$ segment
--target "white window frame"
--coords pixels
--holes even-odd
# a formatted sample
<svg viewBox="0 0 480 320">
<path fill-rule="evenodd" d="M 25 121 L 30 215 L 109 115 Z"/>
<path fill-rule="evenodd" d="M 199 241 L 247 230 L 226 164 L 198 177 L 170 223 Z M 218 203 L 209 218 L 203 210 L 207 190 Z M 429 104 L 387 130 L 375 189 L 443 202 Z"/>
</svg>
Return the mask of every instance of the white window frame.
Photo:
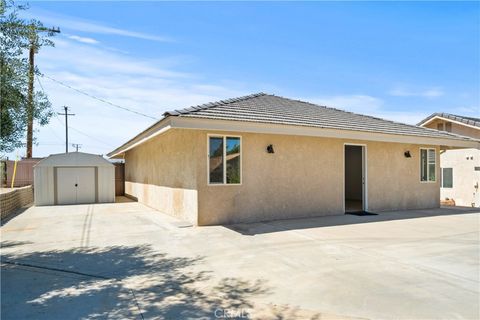
<svg viewBox="0 0 480 320">
<path fill-rule="evenodd" d="M 233 135 L 227 134 L 228 135 L 218 134 L 207 134 L 207 186 L 237 186 L 242 185 L 243 181 L 243 155 L 242 136 L 237 135 Z M 240 183 L 227 183 L 226 180 L 227 171 L 226 168 L 226 138 L 239 138 L 240 142 Z M 210 180 L 210 154 L 209 156 L 210 148 L 210 138 L 223 138 L 223 183 L 211 183 Z"/>
<path fill-rule="evenodd" d="M 419 172 L 420 182 L 423 183 L 437 183 L 437 175 L 438 177 L 437 170 L 437 152 L 436 148 L 434 148 L 420 147 L 419 150 Z M 431 181 L 428 178 L 429 178 L 429 174 L 430 172 L 428 158 L 429 154 L 429 150 L 433 150 L 434 151 L 435 159 L 435 180 Z M 426 181 L 422 181 L 422 175 L 421 173 L 422 167 L 421 156 L 422 158 L 421 151 L 423 150 L 427 150 L 427 180 Z"/>
</svg>

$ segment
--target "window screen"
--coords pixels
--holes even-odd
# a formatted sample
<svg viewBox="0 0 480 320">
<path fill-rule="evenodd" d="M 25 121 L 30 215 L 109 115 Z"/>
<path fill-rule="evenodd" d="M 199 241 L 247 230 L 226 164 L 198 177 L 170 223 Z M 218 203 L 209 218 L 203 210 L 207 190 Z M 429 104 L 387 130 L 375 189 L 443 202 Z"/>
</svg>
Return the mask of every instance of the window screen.
<svg viewBox="0 0 480 320">
<path fill-rule="evenodd" d="M 453 168 L 442 168 L 442 187 L 445 188 L 452 188 L 453 186 Z"/>
<path fill-rule="evenodd" d="M 436 179 L 436 162 L 435 149 L 428 149 L 428 180 L 431 181 L 435 181 Z"/>
<path fill-rule="evenodd" d="M 420 176 L 422 182 L 436 182 L 436 149 L 420 149 Z"/>
</svg>

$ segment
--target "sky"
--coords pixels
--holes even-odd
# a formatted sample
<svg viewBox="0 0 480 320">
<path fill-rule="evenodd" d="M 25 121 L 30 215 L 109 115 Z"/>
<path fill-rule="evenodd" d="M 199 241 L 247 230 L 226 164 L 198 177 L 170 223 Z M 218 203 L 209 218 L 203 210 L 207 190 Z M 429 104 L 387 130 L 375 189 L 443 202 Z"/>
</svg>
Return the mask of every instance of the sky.
<svg viewBox="0 0 480 320">
<path fill-rule="evenodd" d="M 30 2 L 30 9 L 21 16 L 40 20 L 48 27 L 60 27 L 61 33 L 54 38 L 55 48 L 42 48 L 36 57 L 37 64 L 44 76 L 35 81 L 36 88 L 47 93 L 55 111 L 62 112 L 62 106 L 67 105 L 75 116 L 69 117 L 69 142 L 82 144 L 79 151 L 100 154 L 108 153 L 156 121 L 166 111 L 259 92 L 264 92 L 311 102 L 406 123 L 414 124 L 434 112 L 446 112 L 468 116 L 480 117 L 480 2 L 214 2 L 198 3 L 176 2 L 40 2 Z M 36 126 L 37 143 L 33 149 L 33 157 L 65 152 L 65 126 L 63 116 L 57 116 L 45 127 Z M 91 95 L 149 116 L 145 117 L 94 99 L 61 85 L 58 81 Z M 25 149 L 19 149 L 18 156 L 25 156 Z M 12 159 L 17 151 L 10 154 Z"/>
</svg>

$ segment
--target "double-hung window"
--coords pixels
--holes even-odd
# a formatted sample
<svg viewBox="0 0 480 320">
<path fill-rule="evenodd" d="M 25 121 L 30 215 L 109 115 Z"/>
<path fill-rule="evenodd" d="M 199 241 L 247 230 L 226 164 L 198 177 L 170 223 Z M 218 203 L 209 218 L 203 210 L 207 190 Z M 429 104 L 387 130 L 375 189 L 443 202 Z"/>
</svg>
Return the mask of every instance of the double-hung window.
<svg viewBox="0 0 480 320">
<path fill-rule="evenodd" d="M 217 136 L 212 135 L 208 137 L 208 184 L 241 184 L 241 138 L 234 136 Z"/>
<path fill-rule="evenodd" d="M 421 182 L 436 182 L 436 150 L 433 148 L 420 148 L 420 174 Z"/>
</svg>

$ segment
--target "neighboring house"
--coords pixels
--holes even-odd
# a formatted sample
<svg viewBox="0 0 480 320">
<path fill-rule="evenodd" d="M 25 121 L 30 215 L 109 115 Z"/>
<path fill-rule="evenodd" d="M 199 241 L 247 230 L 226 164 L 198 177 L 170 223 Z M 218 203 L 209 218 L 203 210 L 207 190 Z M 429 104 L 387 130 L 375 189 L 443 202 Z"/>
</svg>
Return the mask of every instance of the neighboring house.
<svg viewBox="0 0 480 320">
<path fill-rule="evenodd" d="M 215 102 L 165 113 L 162 119 L 110 153 L 109 157 L 125 159 L 125 193 L 154 208 L 197 225 L 206 225 L 342 214 L 348 211 L 368 210 L 373 211 L 430 208 L 440 207 L 438 156 L 440 149 L 452 147 L 475 148 L 480 145 L 478 140 L 453 134 L 361 115 L 267 94 L 260 93 L 239 98 Z"/>
<path fill-rule="evenodd" d="M 440 154 L 441 176 L 441 187 L 440 192 L 442 200 L 450 199 L 454 200 L 456 205 L 480 207 L 480 151 L 477 147 L 476 148 L 460 149 L 446 150 Z M 435 113 L 423 120 L 418 125 L 425 127 L 453 133 L 478 139 L 480 139 L 480 118 L 469 117 L 454 115 L 446 113 Z"/>
</svg>

